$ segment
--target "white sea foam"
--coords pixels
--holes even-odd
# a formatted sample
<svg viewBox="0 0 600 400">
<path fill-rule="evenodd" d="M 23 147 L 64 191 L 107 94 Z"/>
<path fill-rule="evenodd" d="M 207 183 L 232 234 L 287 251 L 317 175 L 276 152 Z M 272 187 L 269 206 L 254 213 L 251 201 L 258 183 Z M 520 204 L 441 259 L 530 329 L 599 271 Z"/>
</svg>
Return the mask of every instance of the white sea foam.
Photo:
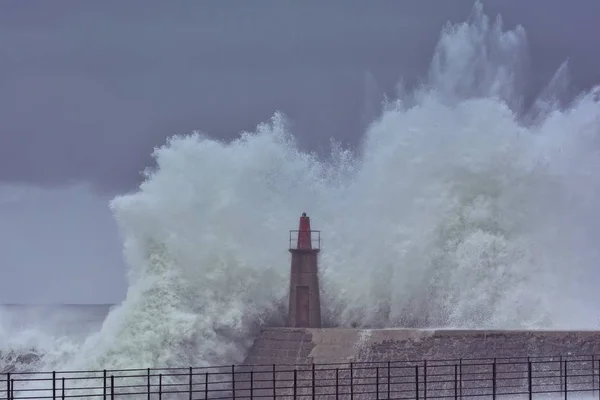
<svg viewBox="0 0 600 400">
<path fill-rule="evenodd" d="M 592 89 L 561 109 L 564 65 L 532 109 L 524 110 L 520 89 L 528 70 L 525 29 L 503 30 L 500 20 L 490 21 L 477 4 L 469 22 L 443 28 L 426 85 L 407 96 L 383 104 L 383 112 L 365 133 L 363 146 L 354 153 L 334 145 L 330 159 L 300 152 L 282 114 L 230 143 L 221 143 L 199 134 L 175 137 L 154 152 L 157 164 L 136 193 L 118 197 L 111 203 L 123 237 L 130 282 L 126 300 L 108 316 L 101 330 L 83 345 L 64 366 L 70 368 L 118 368 L 220 364 L 242 362 L 260 324 L 281 322 L 285 308 L 289 268 L 287 231 L 295 228 L 301 211 L 312 216 L 313 229 L 323 230 L 323 249 L 320 260 L 324 315 L 330 325 L 371 327 L 598 328 L 596 283 L 599 276 L 598 229 L 600 107 Z"/>
</svg>

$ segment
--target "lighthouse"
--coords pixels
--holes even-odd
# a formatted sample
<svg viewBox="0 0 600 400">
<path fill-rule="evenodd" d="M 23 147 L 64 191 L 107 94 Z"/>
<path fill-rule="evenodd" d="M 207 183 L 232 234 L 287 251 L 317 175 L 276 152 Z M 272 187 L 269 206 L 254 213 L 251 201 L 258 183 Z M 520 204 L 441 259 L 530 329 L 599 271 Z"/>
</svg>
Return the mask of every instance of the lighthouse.
<svg viewBox="0 0 600 400">
<path fill-rule="evenodd" d="M 299 222 L 299 230 L 290 232 L 289 250 L 291 254 L 291 266 L 289 296 L 288 327 L 321 328 L 321 315 L 318 270 L 318 254 L 320 250 L 320 231 L 311 230 L 309 217 L 303 212 Z"/>
</svg>

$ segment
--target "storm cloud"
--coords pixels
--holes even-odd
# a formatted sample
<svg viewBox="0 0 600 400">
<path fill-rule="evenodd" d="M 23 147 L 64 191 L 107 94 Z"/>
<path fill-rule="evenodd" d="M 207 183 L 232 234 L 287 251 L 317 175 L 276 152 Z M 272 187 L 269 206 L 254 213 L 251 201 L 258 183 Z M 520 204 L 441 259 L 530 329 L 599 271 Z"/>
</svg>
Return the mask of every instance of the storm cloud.
<svg viewBox="0 0 600 400">
<path fill-rule="evenodd" d="M 139 173 L 150 161 L 152 147 L 162 144 L 167 136 L 199 129 L 213 136 L 228 139 L 268 118 L 277 109 L 289 115 L 302 145 L 315 148 L 326 144 L 331 136 L 354 144 L 363 131 L 368 104 L 380 102 L 383 92 L 392 93 L 399 78 L 412 85 L 424 76 L 443 23 L 465 19 L 474 3 L 470 0 L 360 3 L 336 2 L 250 2 L 74 1 L 34 2 L 5 1 L 0 4 L 0 117 L 3 141 L 0 162 L 0 180 L 47 185 L 84 181 L 110 192 L 126 190 L 141 181 Z M 535 91 L 563 61 L 569 59 L 575 85 L 586 86 L 600 77 L 600 55 L 596 50 L 596 38 L 600 36 L 600 5 L 593 1 L 535 1 L 483 1 L 487 14 L 501 13 L 507 25 L 524 24 L 530 37 L 535 75 L 531 90 Z"/>
</svg>

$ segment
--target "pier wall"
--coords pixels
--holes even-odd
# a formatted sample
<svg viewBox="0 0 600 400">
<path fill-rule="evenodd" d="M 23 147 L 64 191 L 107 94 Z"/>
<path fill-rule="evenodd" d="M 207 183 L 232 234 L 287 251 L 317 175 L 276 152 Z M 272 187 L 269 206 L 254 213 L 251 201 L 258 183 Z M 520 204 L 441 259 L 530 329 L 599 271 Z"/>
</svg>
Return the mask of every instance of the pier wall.
<svg viewBox="0 0 600 400">
<path fill-rule="evenodd" d="M 600 331 L 516 331 L 450 330 L 390 329 L 365 330 L 357 329 L 269 328 L 264 330 L 256 340 L 246 359 L 245 364 L 281 364 L 336 363 L 374 361 L 432 360 L 449 359 L 528 357 L 566 355 L 600 355 Z"/>
</svg>

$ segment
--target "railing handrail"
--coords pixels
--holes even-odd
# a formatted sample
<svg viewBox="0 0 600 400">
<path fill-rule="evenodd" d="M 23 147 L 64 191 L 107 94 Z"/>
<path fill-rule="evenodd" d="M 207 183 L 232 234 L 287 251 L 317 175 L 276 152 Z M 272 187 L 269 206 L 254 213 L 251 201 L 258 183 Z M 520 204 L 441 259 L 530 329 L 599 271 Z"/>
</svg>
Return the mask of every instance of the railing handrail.
<svg viewBox="0 0 600 400">
<path fill-rule="evenodd" d="M 320 250 L 321 246 L 321 230 L 311 230 L 308 231 L 310 238 L 311 245 L 314 250 Z M 305 232 L 307 231 L 293 230 L 289 230 L 289 249 L 298 249 L 296 241 L 297 241 L 300 232 Z"/>
<path fill-rule="evenodd" d="M 416 365 L 424 365 L 440 367 L 453 365 L 457 362 L 467 366 L 486 365 L 491 365 L 491 363 L 512 365 L 525 364 L 531 360 L 534 364 L 564 361 L 575 362 L 586 362 L 600 360 L 600 354 L 577 354 L 542 356 L 494 357 L 449 358 L 393 360 L 385 361 L 367 361 L 324 363 L 290 363 L 262 364 L 224 364 L 211 366 L 195 367 L 186 366 L 176 367 L 162 367 L 92 370 L 59 370 L 53 371 L 49 370 L 10 372 L 12 374 L 50 374 L 54 373 L 67 374 L 79 374 L 100 373 L 105 371 L 109 373 L 134 372 L 161 371 L 182 371 L 197 370 L 203 373 L 222 369 L 233 370 L 237 368 L 242 369 L 278 366 L 282 367 L 303 368 L 315 366 L 342 366 L 351 364 L 355 367 L 360 365 L 371 366 L 392 364 L 393 368 L 412 367 Z M 0 372 L 0 376 L 9 372 Z"/>
</svg>

